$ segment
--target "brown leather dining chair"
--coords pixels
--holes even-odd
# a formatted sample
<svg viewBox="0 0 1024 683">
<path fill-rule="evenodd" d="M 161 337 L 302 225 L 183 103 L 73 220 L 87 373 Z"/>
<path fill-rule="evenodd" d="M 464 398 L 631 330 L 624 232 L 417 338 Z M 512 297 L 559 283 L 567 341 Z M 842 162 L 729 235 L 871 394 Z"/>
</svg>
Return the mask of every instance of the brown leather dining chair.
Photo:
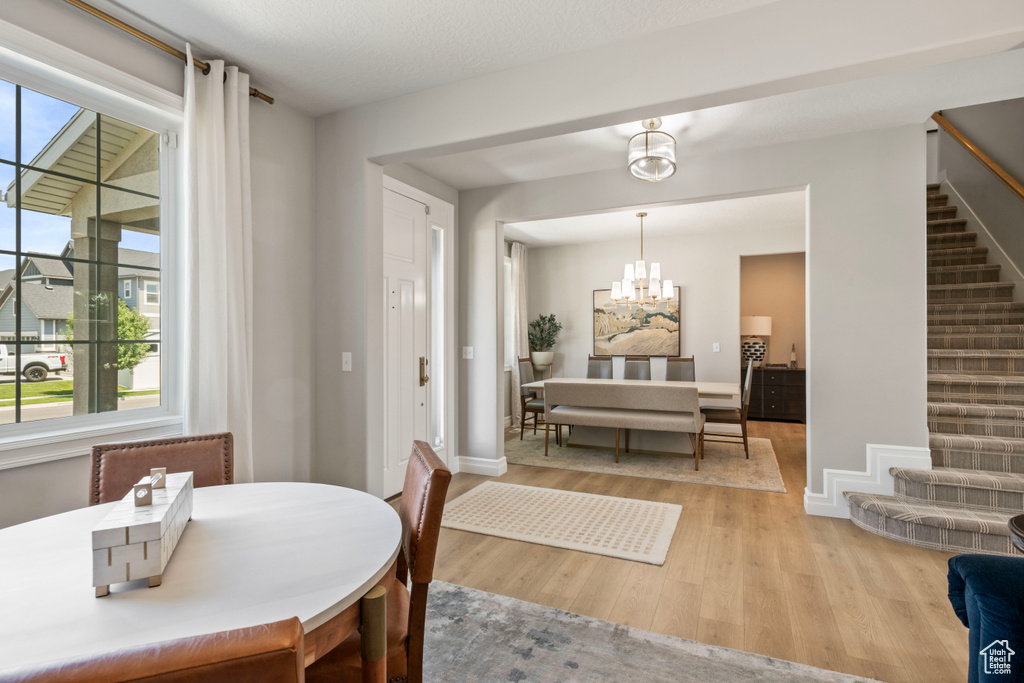
<svg viewBox="0 0 1024 683">
<path fill-rule="evenodd" d="M 151 468 L 166 467 L 168 473 L 193 471 L 194 475 L 193 483 L 195 487 L 213 486 L 233 483 L 233 438 L 231 433 L 217 434 L 99 445 L 92 448 L 92 471 L 89 490 L 89 504 L 94 505 L 121 500 L 139 480 L 150 474 Z"/>
<path fill-rule="evenodd" d="M 115 683 L 143 681 L 150 683 L 168 683 L 242 681 L 249 683 L 301 683 L 304 679 L 304 633 L 299 618 L 293 618 L 262 625 L 150 644 L 120 650 L 88 658 L 49 662 L 34 668 L 16 670 L 0 675 L 0 683 L 40 683 L 56 681 L 63 683 Z"/>
<path fill-rule="evenodd" d="M 409 461 L 398 511 L 402 522 L 402 543 L 396 566 L 396 574 L 390 581 L 386 595 L 387 621 L 387 681 L 395 682 L 421 683 L 427 596 L 432 576 L 446 494 L 452 474 L 426 442 L 415 440 Z M 356 633 L 307 668 L 306 675 L 308 681 L 316 683 L 331 681 L 359 681 L 361 676 L 360 635 Z M 412 592 L 406 586 L 411 577 Z"/>
</svg>

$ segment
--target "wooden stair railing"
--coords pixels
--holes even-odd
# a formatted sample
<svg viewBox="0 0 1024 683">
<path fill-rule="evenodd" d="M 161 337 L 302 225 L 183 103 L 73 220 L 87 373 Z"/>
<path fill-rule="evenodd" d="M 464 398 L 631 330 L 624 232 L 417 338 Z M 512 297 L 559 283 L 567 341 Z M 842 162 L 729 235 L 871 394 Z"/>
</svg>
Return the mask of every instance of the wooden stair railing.
<svg viewBox="0 0 1024 683">
<path fill-rule="evenodd" d="M 1024 186 L 967 138 L 950 122 L 939 111 L 933 114 L 931 118 L 979 161 L 983 165 L 995 175 L 1021 200 L 1024 201 Z"/>
</svg>

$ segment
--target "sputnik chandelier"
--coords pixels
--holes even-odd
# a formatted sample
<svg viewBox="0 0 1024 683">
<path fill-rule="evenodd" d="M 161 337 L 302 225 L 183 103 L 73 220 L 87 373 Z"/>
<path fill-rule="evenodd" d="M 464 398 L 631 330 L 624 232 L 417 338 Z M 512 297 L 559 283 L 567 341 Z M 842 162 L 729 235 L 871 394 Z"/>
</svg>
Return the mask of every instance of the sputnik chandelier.
<svg viewBox="0 0 1024 683">
<path fill-rule="evenodd" d="M 635 305 L 641 308 L 672 300 L 674 295 L 673 280 L 661 280 L 660 263 L 652 262 L 649 279 L 643 253 L 643 218 L 647 216 L 646 211 L 635 214 L 640 218 L 640 261 L 625 264 L 622 281 L 613 281 L 611 289 L 611 300 L 618 305 L 625 305 L 631 308 Z"/>
</svg>

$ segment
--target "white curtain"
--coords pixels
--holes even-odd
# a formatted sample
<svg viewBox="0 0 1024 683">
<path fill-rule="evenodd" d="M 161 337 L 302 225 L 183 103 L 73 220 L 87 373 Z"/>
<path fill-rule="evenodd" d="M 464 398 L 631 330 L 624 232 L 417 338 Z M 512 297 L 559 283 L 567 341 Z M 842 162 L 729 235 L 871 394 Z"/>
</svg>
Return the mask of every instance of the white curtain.
<svg viewBox="0 0 1024 683">
<path fill-rule="evenodd" d="M 521 243 L 511 242 L 511 281 L 513 314 L 512 319 L 513 324 L 512 339 L 513 353 L 511 402 L 512 400 L 512 425 L 517 428 L 521 422 L 520 381 L 518 358 L 529 356 L 527 308 L 527 248 Z"/>
<path fill-rule="evenodd" d="M 188 435 L 232 431 L 234 439 L 234 477 L 237 482 L 253 481 L 252 436 L 252 246 L 249 127 L 249 77 L 234 67 L 225 68 L 222 60 L 211 61 L 211 73 L 204 75 L 195 69 L 189 45 L 185 70 L 185 102 L 186 228 L 184 262 L 185 296 L 185 428 Z"/>
</svg>

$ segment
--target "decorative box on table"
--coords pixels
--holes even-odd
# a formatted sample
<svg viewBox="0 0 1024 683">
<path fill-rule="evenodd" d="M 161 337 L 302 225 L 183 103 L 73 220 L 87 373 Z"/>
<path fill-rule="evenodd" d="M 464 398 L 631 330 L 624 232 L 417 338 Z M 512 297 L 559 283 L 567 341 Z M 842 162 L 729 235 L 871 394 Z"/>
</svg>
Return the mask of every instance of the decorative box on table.
<svg viewBox="0 0 1024 683">
<path fill-rule="evenodd" d="M 193 472 L 165 474 L 165 485 L 160 489 L 160 476 L 144 477 L 108 514 L 92 531 L 93 565 L 93 582 L 97 597 L 108 595 L 110 584 L 145 578 L 149 578 L 149 587 L 159 586 L 163 572 L 185 527 L 191 516 L 193 507 Z M 136 502 L 136 498 L 144 502 L 147 496 L 151 498 L 150 504 Z"/>
</svg>

